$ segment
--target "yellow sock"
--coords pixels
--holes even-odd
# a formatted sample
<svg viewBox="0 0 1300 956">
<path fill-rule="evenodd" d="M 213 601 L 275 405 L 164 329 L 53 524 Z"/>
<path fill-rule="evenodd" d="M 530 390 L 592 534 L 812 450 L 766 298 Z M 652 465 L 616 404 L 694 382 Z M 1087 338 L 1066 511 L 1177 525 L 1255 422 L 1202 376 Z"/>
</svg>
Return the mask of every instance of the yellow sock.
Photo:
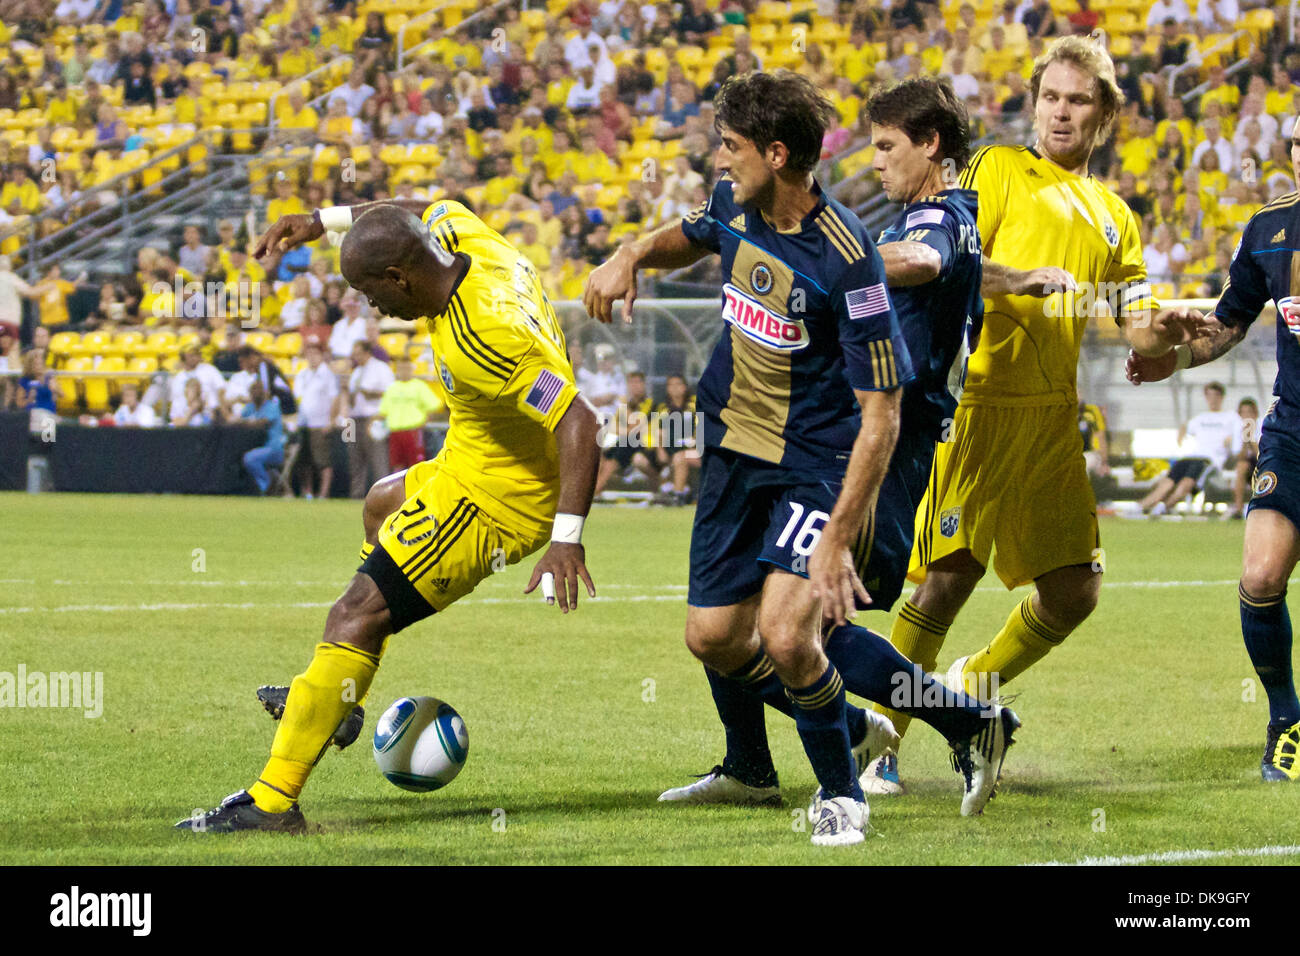
<svg viewBox="0 0 1300 956">
<path fill-rule="evenodd" d="M 939 652 L 951 625 L 940 621 L 924 613 L 909 600 L 901 608 L 890 633 L 890 641 L 899 652 L 927 672 L 934 670 Z M 877 703 L 873 708 L 888 717 L 893 723 L 898 734 L 902 737 L 910 725 L 911 717 Z"/>
<path fill-rule="evenodd" d="M 367 693 L 380 659 L 351 645 L 339 643 L 319 643 L 308 669 L 293 680 L 267 765 L 258 780 L 249 790 L 257 807 L 268 812 L 285 812 L 295 803 L 313 767 L 324 753 L 338 724 Z"/>
<path fill-rule="evenodd" d="M 1011 613 L 1003 628 L 986 648 L 971 656 L 964 667 L 963 674 L 967 692 L 996 697 L 996 689 L 990 675 L 997 674 L 997 687 L 1007 683 L 1042 658 L 1069 635 L 1054 631 L 1045 624 L 1033 609 L 1033 593 Z"/>
</svg>

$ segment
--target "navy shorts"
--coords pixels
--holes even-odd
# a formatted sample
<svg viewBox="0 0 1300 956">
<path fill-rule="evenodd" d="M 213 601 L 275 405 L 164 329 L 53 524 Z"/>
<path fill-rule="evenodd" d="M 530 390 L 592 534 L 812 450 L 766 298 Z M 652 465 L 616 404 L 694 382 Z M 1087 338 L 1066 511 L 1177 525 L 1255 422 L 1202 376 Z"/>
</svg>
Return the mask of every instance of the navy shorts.
<svg viewBox="0 0 1300 956">
<path fill-rule="evenodd" d="M 1247 511 L 1261 508 L 1276 510 L 1288 518 L 1296 528 L 1300 530 L 1300 441 L 1281 432 L 1269 430 L 1267 421 L 1259 440 L 1259 455 L 1253 478 L 1252 494 Z"/>
<path fill-rule="evenodd" d="M 734 605 L 760 592 L 766 575 L 775 567 L 807 578 L 806 565 L 838 496 L 841 482 L 802 478 L 792 470 L 721 449 L 706 446 L 701 459 L 698 501 L 691 540 L 688 603 L 699 608 Z"/>
<path fill-rule="evenodd" d="M 854 548 L 855 567 L 871 599 L 870 606 L 857 601 L 859 609 L 888 611 L 899 598 L 905 584 L 913 544 L 916 514 L 926 490 L 935 453 L 935 441 L 928 431 L 917 430 L 901 432 L 890 465 L 882 484 L 873 521 L 864 528 Z"/>
</svg>

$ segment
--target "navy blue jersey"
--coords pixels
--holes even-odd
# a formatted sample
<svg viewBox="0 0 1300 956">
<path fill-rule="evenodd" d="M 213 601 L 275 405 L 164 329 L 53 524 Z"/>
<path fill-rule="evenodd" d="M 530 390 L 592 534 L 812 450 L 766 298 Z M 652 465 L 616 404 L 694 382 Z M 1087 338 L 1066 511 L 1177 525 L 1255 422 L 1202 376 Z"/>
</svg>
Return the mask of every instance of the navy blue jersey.
<svg viewBox="0 0 1300 956">
<path fill-rule="evenodd" d="M 697 406 L 702 415 L 704 445 L 736 452 L 817 477 L 841 480 L 861 424 L 854 390 L 890 390 L 904 385 L 913 378 L 912 365 L 885 282 L 883 262 L 855 215 L 813 186 L 818 201 L 796 230 L 779 233 L 757 209 L 737 205 L 732 198 L 732 183 L 725 179 L 717 184 L 709 200 L 684 218 L 681 227 L 688 240 L 722 256 L 722 317 L 727 325 L 698 384 Z"/>
<path fill-rule="evenodd" d="M 1269 418 L 1275 424 L 1281 421 L 1300 424 L 1300 194 L 1292 192 L 1265 206 L 1248 221 L 1233 258 L 1228 280 L 1213 313 L 1225 326 L 1248 327 L 1270 300 L 1276 305 L 1279 319 L 1276 326 L 1278 374 L 1272 391 L 1278 400 Z"/>
<path fill-rule="evenodd" d="M 975 347 L 983 321 L 981 246 L 977 226 L 977 193 L 967 189 L 951 189 L 907 205 L 892 225 L 879 235 L 878 244 L 910 240 L 927 244 L 940 255 L 942 263 L 938 277 L 922 285 L 891 288 L 891 297 L 917 377 L 905 387 L 901 416 L 904 432 L 920 431 L 937 441 L 944 440 L 945 423 L 953 418 L 965 379 L 967 359 Z"/>
</svg>

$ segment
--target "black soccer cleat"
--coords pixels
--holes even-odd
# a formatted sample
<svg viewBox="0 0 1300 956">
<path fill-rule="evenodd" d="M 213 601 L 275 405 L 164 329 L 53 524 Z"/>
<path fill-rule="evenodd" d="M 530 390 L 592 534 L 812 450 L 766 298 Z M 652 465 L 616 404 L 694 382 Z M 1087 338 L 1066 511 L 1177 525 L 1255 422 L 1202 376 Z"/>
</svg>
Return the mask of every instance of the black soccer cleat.
<svg viewBox="0 0 1300 956">
<path fill-rule="evenodd" d="M 259 809 L 246 789 L 226 797 L 219 806 L 202 814 L 196 814 L 175 824 L 174 829 L 198 833 L 229 833 L 239 831 L 259 831 L 301 834 L 308 828 L 306 822 L 296 802 L 287 812 L 272 813 Z"/>
<path fill-rule="evenodd" d="M 1269 725 L 1267 734 L 1265 751 L 1261 764 L 1261 775 L 1264 782 L 1300 782 L 1300 760 L 1297 759 L 1300 754 L 1300 722 L 1289 726 L 1279 726 Z"/>
<path fill-rule="evenodd" d="M 358 704 L 340 723 L 333 734 L 332 742 L 342 750 L 357 740 L 364 725 L 364 708 Z M 257 690 L 257 697 L 274 720 L 281 720 L 289 690 L 287 686 L 266 685 Z"/>
</svg>

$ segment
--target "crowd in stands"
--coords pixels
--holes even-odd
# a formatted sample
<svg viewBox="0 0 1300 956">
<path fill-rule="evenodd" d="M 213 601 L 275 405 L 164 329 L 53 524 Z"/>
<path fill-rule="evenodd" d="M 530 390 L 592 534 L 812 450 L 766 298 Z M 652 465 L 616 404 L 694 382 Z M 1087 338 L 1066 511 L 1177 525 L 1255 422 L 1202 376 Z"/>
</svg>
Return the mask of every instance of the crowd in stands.
<svg viewBox="0 0 1300 956">
<path fill-rule="evenodd" d="M 750 69 L 793 68 L 813 77 L 837 107 L 818 173 L 826 184 L 846 178 L 850 198 L 873 188 L 864 101 L 874 86 L 910 75 L 943 73 L 969 105 L 974 133 L 1007 141 L 1028 130 L 1032 111 L 1028 83 L 1033 58 L 1056 35 L 1104 30 L 1127 101 L 1110 142 L 1094 156 L 1093 172 L 1115 187 L 1139 216 L 1150 275 L 1159 297 L 1217 295 L 1241 226 L 1262 204 L 1294 188 L 1288 150 L 1300 70 L 1300 47 L 1283 45 L 1285 10 L 1242 0 L 1091 0 L 984 0 L 951 4 L 869 0 L 692 0 L 664 3 L 577 0 L 485 11 L 467 0 L 435 5 L 301 0 L 0 0 L 0 254 L 0 304 L 0 367 L 23 372 L 4 379 L 6 404 L 41 402 L 64 414 L 102 414 L 121 403 L 127 423 L 154 413 L 161 423 L 235 420 L 252 395 L 234 383 L 246 345 L 290 382 L 304 375 L 316 345 L 358 420 L 379 417 L 375 386 L 353 395 L 341 380 L 346 366 L 382 365 L 397 380 L 405 358 L 416 381 L 431 376 L 419 336 L 390 331 L 341 280 L 336 251 L 324 241 L 258 262 L 248 255 L 253 239 L 278 217 L 323 206 L 393 197 L 456 198 L 512 239 L 537 267 L 553 300 L 579 298 L 587 273 L 626 238 L 682 215 L 707 198 L 717 137 L 711 101 L 727 76 Z M 279 142 L 293 144 L 255 180 L 247 216 L 189 224 L 169 243 L 138 248 L 133 269 L 119 277 L 65 276 L 56 260 L 32 273 L 21 260 L 32 221 L 50 234 L 103 200 L 97 188 L 204 130 L 216 132 L 215 148 L 248 152 Z M 219 390 L 211 378 L 193 399 L 184 343 L 197 347 L 202 365 L 233 377 Z M 46 366 L 139 373 L 101 384 L 47 378 Z M 155 370 L 174 372 L 164 402 L 148 386 Z M 40 364 L 19 353 L 17 340 L 43 350 Z M 632 466 L 668 467 L 658 456 L 644 456 Z M 132 184 L 144 188 L 157 179 L 144 171 Z"/>
</svg>

